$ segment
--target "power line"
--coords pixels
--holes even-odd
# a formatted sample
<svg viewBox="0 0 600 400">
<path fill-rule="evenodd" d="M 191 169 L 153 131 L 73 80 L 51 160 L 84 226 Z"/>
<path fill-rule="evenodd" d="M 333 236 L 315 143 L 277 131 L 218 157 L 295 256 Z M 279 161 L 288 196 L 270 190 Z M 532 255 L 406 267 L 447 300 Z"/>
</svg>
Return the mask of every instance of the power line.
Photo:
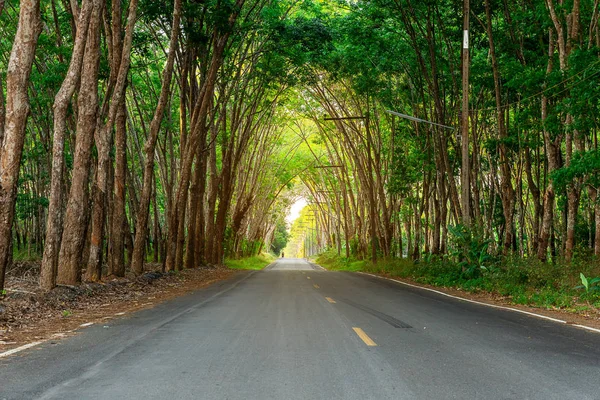
<svg viewBox="0 0 600 400">
<path fill-rule="evenodd" d="M 535 94 L 515 102 L 509 103 L 502 106 L 505 107 L 510 107 L 519 104 L 527 102 L 531 100 L 536 99 L 543 95 L 547 92 L 556 88 L 572 80 L 588 71 L 592 68 L 598 64 L 600 64 L 600 60 L 597 60 L 589 65 L 584 69 L 580 71 L 572 76 L 557 83 Z M 574 83 L 573 85 L 566 87 L 562 90 L 557 92 L 550 95 L 551 98 L 565 92 L 590 79 L 598 75 L 600 71 L 596 71 L 590 75 Z M 495 111 L 497 107 L 491 107 L 489 108 L 474 109 L 470 111 L 476 112 L 487 111 Z"/>
<path fill-rule="evenodd" d="M 454 130 L 455 128 L 430 121 L 411 116 L 393 111 L 389 110 L 386 110 L 387 113 L 398 116 L 402 118 L 417 122 L 424 123 L 425 123 L 448 129 Z"/>
</svg>

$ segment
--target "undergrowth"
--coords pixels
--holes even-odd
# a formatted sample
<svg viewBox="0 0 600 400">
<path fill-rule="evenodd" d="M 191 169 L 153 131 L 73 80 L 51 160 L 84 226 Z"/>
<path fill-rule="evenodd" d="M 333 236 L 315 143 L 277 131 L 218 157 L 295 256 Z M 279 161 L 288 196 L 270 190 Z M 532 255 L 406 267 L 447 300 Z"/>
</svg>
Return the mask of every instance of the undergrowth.
<svg viewBox="0 0 600 400">
<path fill-rule="evenodd" d="M 238 259 L 225 259 L 225 265 L 229 268 L 235 269 L 252 270 L 258 270 L 262 269 L 274 261 L 276 259 L 273 255 L 266 253 L 262 253 L 258 255 L 246 258 Z"/>
</svg>

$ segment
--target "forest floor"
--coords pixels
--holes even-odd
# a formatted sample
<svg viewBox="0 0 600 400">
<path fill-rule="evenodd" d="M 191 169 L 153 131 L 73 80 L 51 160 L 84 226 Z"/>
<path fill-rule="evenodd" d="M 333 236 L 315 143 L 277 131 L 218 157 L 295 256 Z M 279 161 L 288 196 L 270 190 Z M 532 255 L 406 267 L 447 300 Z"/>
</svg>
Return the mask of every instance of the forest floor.
<svg viewBox="0 0 600 400">
<path fill-rule="evenodd" d="M 152 307 L 156 304 L 172 298 L 180 296 L 232 276 L 235 272 L 226 268 L 212 268 L 196 269 L 163 274 L 159 264 L 150 264 L 146 266 L 146 273 L 138 277 L 115 278 L 98 283 L 85 283 L 77 287 L 61 286 L 50 292 L 44 292 L 38 288 L 39 262 L 15 262 L 7 274 L 6 291 L 4 296 L 0 298 L 0 353 L 28 342 L 58 339 L 72 334 L 80 327 L 102 322 L 139 310 Z"/>
<path fill-rule="evenodd" d="M 530 283 L 524 283 L 520 285 L 510 282 L 504 277 L 500 277 L 472 280 L 453 280 L 444 275 L 444 269 L 439 267 L 439 263 L 433 267 L 425 263 L 415 265 L 406 261 L 400 262 L 382 262 L 374 266 L 369 262 L 356 260 L 347 260 L 331 253 L 325 253 L 316 258 L 315 262 L 329 270 L 363 272 L 398 281 L 406 284 L 429 289 L 444 293 L 448 295 L 500 307 L 508 307 L 564 321 L 568 324 L 588 326 L 600 330 L 600 300 L 598 295 L 586 299 L 581 290 L 575 290 L 571 279 L 561 285 L 549 285 L 545 287 L 536 287 Z M 430 273 L 426 270 L 434 270 Z M 452 270 L 452 266 L 447 269 Z"/>
</svg>

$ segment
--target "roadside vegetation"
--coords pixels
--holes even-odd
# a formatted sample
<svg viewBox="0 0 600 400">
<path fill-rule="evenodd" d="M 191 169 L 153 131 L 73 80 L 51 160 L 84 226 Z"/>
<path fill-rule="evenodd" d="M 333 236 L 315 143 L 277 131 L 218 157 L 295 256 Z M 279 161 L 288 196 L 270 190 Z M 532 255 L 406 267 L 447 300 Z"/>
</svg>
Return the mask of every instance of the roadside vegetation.
<svg viewBox="0 0 600 400">
<path fill-rule="evenodd" d="M 501 297 L 511 303 L 515 304 L 579 312 L 593 311 L 600 308 L 600 292 L 597 279 L 593 278 L 600 276 L 600 267 L 591 260 L 579 260 L 575 263 L 565 264 L 551 264 L 514 257 L 502 259 L 488 259 L 481 263 L 466 264 L 450 258 L 431 257 L 417 261 L 405 259 L 380 260 L 376 265 L 368 260 L 361 260 L 339 256 L 335 251 L 327 251 L 317 257 L 315 262 L 329 270 L 341 271 L 365 272 L 410 280 L 417 283 L 441 287 L 458 289 L 473 293 L 484 292 Z"/>
<path fill-rule="evenodd" d="M 232 269 L 251 270 L 260 270 L 264 268 L 277 259 L 274 255 L 267 253 L 262 253 L 255 256 L 239 259 L 225 259 L 225 266 Z"/>
</svg>

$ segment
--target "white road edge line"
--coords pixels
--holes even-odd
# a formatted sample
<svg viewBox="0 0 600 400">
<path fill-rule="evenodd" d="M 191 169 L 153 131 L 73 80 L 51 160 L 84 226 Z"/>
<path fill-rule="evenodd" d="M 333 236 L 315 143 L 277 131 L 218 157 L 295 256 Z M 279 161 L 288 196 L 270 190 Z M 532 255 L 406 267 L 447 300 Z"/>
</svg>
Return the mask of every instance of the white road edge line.
<svg viewBox="0 0 600 400">
<path fill-rule="evenodd" d="M 594 332 L 599 333 L 600 333 L 600 329 L 598 329 L 590 327 L 584 325 L 574 324 L 573 326 Z"/>
<path fill-rule="evenodd" d="M 563 324 L 567 324 L 567 321 L 562 320 L 526 311 L 514 308 L 485 303 L 452 295 L 436 290 L 416 285 L 411 284 L 395 279 L 383 277 L 373 274 L 358 272 L 360 274 L 391 281 L 412 287 L 436 293 L 448 297 L 471 303 L 490 307 L 498 309 L 506 310 L 524 314 L 551 321 Z M 597 333 L 600 333 L 600 329 L 589 327 L 584 325 L 572 324 L 573 326 Z"/>
<path fill-rule="evenodd" d="M 6 357 L 14 354 L 19 352 L 36 346 L 42 343 L 41 341 L 37 341 L 39 342 L 34 342 L 15 348 L 2 353 L 0 353 L 0 358 Z"/>
</svg>

